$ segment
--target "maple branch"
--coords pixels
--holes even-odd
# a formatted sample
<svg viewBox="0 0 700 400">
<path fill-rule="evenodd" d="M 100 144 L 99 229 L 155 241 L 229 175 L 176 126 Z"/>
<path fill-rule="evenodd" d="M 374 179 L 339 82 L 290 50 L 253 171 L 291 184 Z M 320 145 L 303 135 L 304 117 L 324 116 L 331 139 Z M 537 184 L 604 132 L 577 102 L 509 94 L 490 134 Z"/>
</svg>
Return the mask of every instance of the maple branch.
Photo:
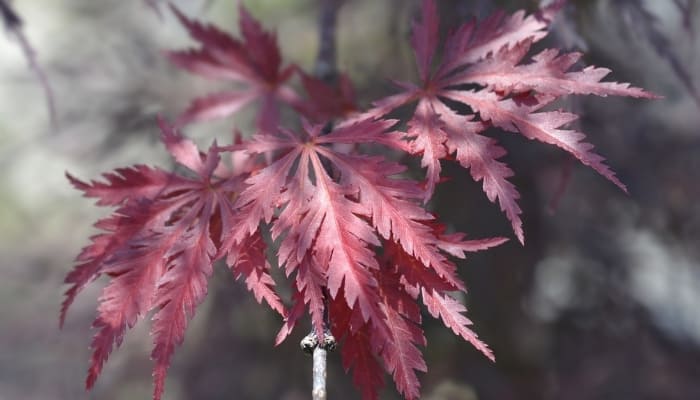
<svg viewBox="0 0 700 400">
<path fill-rule="evenodd" d="M 300 343 L 302 350 L 307 353 L 311 353 L 313 361 L 312 368 L 312 400 L 326 400 L 327 352 L 335 350 L 337 343 L 329 328 L 330 324 L 329 319 L 327 299 L 326 297 L 323 320 L 324 330 L 323 338 L 320 341 L 314 328 L 308 335 L 304 337 Z"/>
<path fill-rule="evenodd" d="M 22 31 L 23 22 L 17 13 L 6 0 L 0 0 L 0 15 L 7 31 L 14 35 L 31 69 L 45 92 L 46 100 L 52 127 L 57 130 L 57 115 L 55 106 L 53 90 L 44 71 L 38 62 L 35 51 Z"/>
<path fill-rule="evenodd" d="M 344 0 L 321 0 L 321 8 L 319 18 L 319 49 L 314 72 L 317 77 L 329 83 L 334 81 L 337 75 L 336 48 L 336 36 L 337 14 Z"/>
<path fill-rule="evenodd" d="M 16 12 L 11 8 L 9 4 L 6 3 L 6 0 L 0 0 L 0 13 L 2 17 L 7 29 L 10 30 L 16 29 L 17 27 L 21 26 L 22 22 Z"/>
<path fill-rule="evenodd" d="M 327 352 L 335 350 L 337 341 L 327 328 L 320 342 L 314 330 L 304 337 L 300 343 L 301 349 L 307 353 L 312 353 L 313 361 L 313 365 L 312 370 L 313 374 L 312 383 L 312 400 L 326 400 Z M 324 317 L 324 325 L 328 326 L 328 318 Z"/>
<path fill-rule="evenodd" d="M 659 27 L 659 18 L 647 9 L 646 5 L 639 0 L 619 0 L 614 3 L 623 20 L 627 25 L 629 30 L 633 30 L 638 36 L 645 36 L 651 46 L 661 58 L 665 60 L 671 68 L 677 77 L 686 87 L 689 94 L 696 104 L 700 106 L 700 92 L 696 86 L 691 73 L 685 66 L 679 57 L 671 43 L 671 40 L 663 33 Z M 687 10 L 676 0 L 676 5 L 682 13 Z"/>
<path fill-rule="evenodd" d="M 326 367 L 327 363 L 326 361 L 327 351 L 319 345 L 313 350 L 313 376 L 312 399 L 315 400 L 326 400 Z"/>
</svg>

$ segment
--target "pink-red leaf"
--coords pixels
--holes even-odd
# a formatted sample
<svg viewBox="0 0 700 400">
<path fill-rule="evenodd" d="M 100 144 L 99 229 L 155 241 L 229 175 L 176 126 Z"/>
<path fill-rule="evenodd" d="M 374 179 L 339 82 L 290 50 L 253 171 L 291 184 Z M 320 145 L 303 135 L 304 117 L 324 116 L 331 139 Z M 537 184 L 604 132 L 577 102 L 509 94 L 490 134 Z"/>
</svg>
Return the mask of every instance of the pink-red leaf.
<svg viewBox="0 0 700 400">
<path fill-rule="evenodd" d="M 98 198 L 97 206 L 115 206 L 131 199 L 151 199 L 163 194 L 166 189 L 182 188 L 186 185 L 184 181 L 173 175 L 156 168 L 152 168 L 144 165 L 136 165 L 128 168 L 118 168 L 113 172 L 102 174 L 107 183 L 96 181 L 88 183 L 81 181 L 66 172 L 66 177 L 75 188 L 84 192 L 85 197 Z"/>
<path fill-rule="evenodd" d="M 269 273 L 270 267 L 265 254 L 266 247 L 260 233 L 256 233 L 249 237 L 235 249 L 230 249 L 227 262 L 236 278 L 244 277 L 247 289 L 253 293 L 257 302 L 260 303 L 264 300 L 274 310 L 283 316 L 286 314 L 283 304 L 274 290 L 275 283 Z"/>
<path fill-rule="evenodd" d="M 121 344 L 126 329 L 130 328 L 151 309 L 157 282 L 165 271 L 167 254 L 184 230 L 184 224 L 179 224 L 162 233 L 154 234 L 142 229 L 114 252 L 103 264 L 100 272 L 116 276 L 103 291 L 98 309 L 98 316 L 92 326 L 100 331 L 93 338 L 91 345 L 93 353 L 86 383 L 86 388 L 91 388 L 99 375 L 113 347 Z M 161 216 L 166 216 L 182 204 L 175 203 L 170 206 L 161 206 L 160 210 L 147 210 L 153 220 L 161 219 Z"/>
<path fill-rule="evenodd" d="M 429 221 L 434 218 L 414 202 L 422 194 L 414 182 L 386 178 L 403 171 L 403 167 L 382 161 L 378 158 L 361 157 L 324 153 L 341 170 L 341 182 L 359 188 L 360 204 L 364 207 L 374 226 L 382 237 L 400 243 L 407 253 L 413 255 L 427 267 L 435 271 L 458 288 L 463 288 L 463 284 L 456 274 L 454 266 L 443 256 L 435 245 L 435 237 L 430 227 L 425 225 L 423 221 Z"/>
<path fill-rule="evenodd" d="M 483 191 L 491 202 L 498 201 L 501 211 L 505 213 L 519 241 L 524 244 L 524 235 L 520 215 L 522 211 L 516 201 L 521 197 L 516 188 L 508 179 L 513 176 L 513 171 L 504 163 L 498 160 L 506 154 L 505 150 L 497 144 L 495 140 L 480 133 L 486 126 L 481 122 L 474 122 L 472 116 L 458 115 L 441 103 L 435 106 L 444 121 L 447 134 L 446 145 L 450 154 L 454 153 L 457 160 L 464 168 L 468 168 L 474 181 L 482 181 Z"/>
<path fill-rule="evenodd" d="M 415 371 L 427 372 L 427 367 L 420 351 L 416 346 L 416 343 L 426 344 L 422 331 L 414 322 L 408 321 L 394 309 L 386 307 L 385 312 L 387 318 L 386 322 L 390 332 L 390 342 L 386 344 L 381 353 L 388 371 L 393 377 L 399 391 L 407 400 L 417 399 L 420 394 L 420 385 Z"/>
<path fill-rule="evenodd" d="M 365 329 L 362 329 L 348 335 L 343 344 L 341 354 L 344 368 L 346 372 L 353 370 L 353 382 L 361 392 L 363 400 L 378 400 L 378 390 L 384 385 L 384 381 L 383 377 L 384 371 L 375 356 L 371 346 L 369 334 Z"/>
<path fill-rule="evenodd" d="M 214 244 L 209 235 L 209 221 L 212 210 L 212 204 L 208 203 L 201 209 L 199 218 L 191 228 L 183 233 L 184 238 L 167 253 L 168 269 L 158 282 L 154 305 L 158 310 L 154 316 L 151 333 L 153 337 L 154 346 L 151 357 L 155 362 L 154 373 L 154 400 L 160 400 L 164 387 L 164 381 L 174 349 L 183 342 L 185 330 L 197 307 L 206 297 L 208 279 L 212 272 L 212 258 L 216 251 Z"/>
<path fill-rule="evenodd" d="M 626 186 L 616 177 L 614 172 L 604 163 L 605 159 L 592 151 L 594 146 L 584 141 L 585 137 L 584 133 L 562 128 L 577 119 L 577 115 L 561 111 L 537 112 L 547 100 L 535 106 L 517 103 L 511 99 L 499 100 L 497 96 L 491 93 L 468 91 L 445 91 L 445 96 L 454 100 L 467 103 L 480 113 L 482 119 L 490 121 L 496 126 L 508 131 L 519 132 L 529 139 L 538 140 L 545 143 L 552 144 L 565 150 L 571 154 L 584 164 L 590 167 L 626 192 Z"/>
<path fill-rule="evenodd" d="M 201 48 L 182 51 L 172 51 L 165 54 L 176 65 L 191 72 L 208 78 L 230 80 L 247 87 L 243 90 L 229 91 L 195 99 L 188 109 L 178 118 L 178 125 L 230 116 L 252 101 L 259 100 L 261 105 L 258 115 L 258 129 L 268 131 L 276 129 L 279 122 L 279 103 L 286 103 L 296 108 L 300 107 L 301 101 L 294 91 L 284 84 L 296 69 L 292 66 L 282 68 L 281 56 L 274 33 L 266 32 L 241 4 L 239 8 L 239 23 L 242 39 L 237 39 L 211 25 L 202 24 L 187 17 L 175 7 L 170 6 L 191 37 L 200 44 Z"/>
<path fill-rule="evenodd" d="M 386 317 L 386 324 L 389 335 L 385 338 L 380 337 L 377 341 L 384 343 L 381 353 L 386 369 L 393 377 L 399 391 L 407 400 L 416 399 L 420 396 L 420 385 L 415 371 L 426 372 L 427 366 L 417 345 L 425 346 L 427 342 L 420 327 L 421 321 L 420 309 L 410 294 L 406 292 L 400 282 L 401 276 L 394 270 L 387 270 L 378 275 L 382 296 L 382 304 Z M 381 335 L 381 331 L 374 330 L 374 335 Z"/>
<path fill-rule="evenodd" d="M 378 301 L 376 282 L 369 271 L 378 268 L 377 262 L 367 244 L 380 244 L 370 226 L 352 211 L 357 211 L 357 206 L 344 196 L 352 193 L 330 179 L 317 155 L 311 155 L 310 160 L 317 178 L 317 193 L 311 200 L 310 213 L 315 209 L 321 212 L 312 214 L 312 218 L 320 218 L 322 221 L 319 227 L 316 247 L 320 259 L 328 262 L 328 288 L 331 296 L 335 297 L 342 284 L 348 305 L 352 307 L 357 303 L 365 320 L 373 319 L 382 320 L 382 314 L 377 305 Z"/>
<path fill-rule="evenodd" d="M 446 326 L 450 328 L 456 335 L 460 336 L 469 342 L 491 360 L 495 362 L 495 357 L 486 344 L 481 341 L 478 337 L 468 326 L 472 325 L 472 322 L 462 314 L 467 309 L 463 305 L 448 295 L 441 295 L 429 289 L 423 288 L 422 293 L 423 301 L 431 315 L 436 318 L 440 318 Z"/>
<path fill-rule="evenodd" d="M 297 270 L 297 276 L 295 284 L 298 290 L 303 293 L 303 297 L 304 303 L 308 304 L 309 312 L 311 314 L 312 324 L 317 337 L 323 337 L 326 326 L 324 315 L 327 307 L 327 299 L 324 292 L 326 278 L 325 273 L 325 269 L 312 257 L 307 257 L 301 261 Z"/>
<path fill-rule="evenodd" d="M 441 61 L 435 68 L 435 73 L 430 72 L 434 49 L 427 43 L 434 43 L 438 24 L 435 0 L 423 0 L 421 21 L 414 24 L 412 42 L 416 55 L 421 84 L 399 83 L 401 93 L 376 101 L 372 109 L 350 120 L 354 122 L 361 118 L 380 118 L 401 107 L 417 103 L 404 138 L 408 141 L 410 152 L 422 156 L 421 165 L 427 169 L 424 201 L 429 200 L 440 178 L 442 160 L 454 155 L 459 163 L 470 170 L 473 180 L 482 181 L 484 192 L 493 203 L 497 201 L 509 220 L 519 241 L 524 242 L 518 191 L 508 180 L 514 173 L 501 159 L 506 151 L 493 140 L 480 133 L 491 124 L 508 131 L 520 132 L 527 137 L 563 148 L 624 190 L 624 186 L 600 156 L 593 152 L 593 146 L 585 142 L 584 134 L 563 128 L 577 117 L 572 114 L 559 111 L 542 111 L 543 107 L 562 96 L 573 94 L 615 95 L 648 98 L 656 96 L 625 83 L 601 82 L 610 70 L 593 67 L 571 70 L 580 57 L 577 53 L 561 54 L 556 50 L 545 50 L 534 56 L 531 63 L 521 64 L 533 44 L 542 39 L 553 16 L 564 3 L 559 1 L 535 14 L 527 16 L 521 11 L 509 16 L 499 12 L 480 22 L 472 21 L 451 32 L 446 40 Z M 454 111 L 458 108 L 447 99 L 471 107 L 481 120 L 473 118 L 467 110 Z M 482 88 L 466 90 L 465 86 L 475 84 Z"/>
<path fill-rule="evenodd" d="M 505 47 L 528 40 L 536 43 L 547 35 L 548 20 L 540 15 L 532 15 L 526 16 L 524 11 L 519 11 L 509 16 L 502 12 L 497 12 L 478 23 L 474 20 L 462 26 L 456 30 L 446 39 L 444 60 L 442 65 L 438 68 L 438 76 L 443 77 L 461 66 L 477 62 Z"/>
<path fill-rule="evenodd" d="M 445 144 L 447 137 L 445 130 L 445 125 L 439 114 L 434 110 L 434 103 L 439 103 L 438 99 L 424 99 L 419 101 L 412 119 L 408 123 L 407 137 L 414 139 L 411 143 L 412 147 L 412 152 L 416 154 L 422 154 L 421 166 L 427 169 L 427 182 L 423 201 L 426 202 L 432 197 L 434 190 L 440 178 L 441 169 L 440 160 L 445 158 L 447 154 Z"/>
<path fill-rule="evenodd" d="M 234 114 L 244 107 L 259 95 L 254 91 L 248 91 L 236 92 L 230 91 L 220 93 L 212 94 L 193 100 L 189 107 L 178 118 L 178 125 L 182 125 L 188 123 L 223 118 Z"/>
<path fill-rule="evenodd" d="M 578 71 L 569 71 L 580 60 L 582 53 L 569 53 L 561 54 L 555 49 L 547 49 L 534 56 L 530 64 L 519 64 L 530 48 L 532 41 L 528 40 L 516 44 L 511 47 L 504 47 L 496 54 L 472 66 L 448 79 L 449 84 L 457 84 L 477 83 L 483 85 L 496 92 L 513 93 L 525 93 L 531 91 L 557 96 L 562 96 L 572 94 L 605 96 L 611 95 L 644 98 L 654 98 L 654 95 L 639 88 L 631 87 L 628 83 L 606 82 L 600 81 L 611 72 L 609 69 L 590 66 Z"/>
<path fill-rule="evenodd" d="M 233 173 L 223 179 L 215 176 L 214 171 L 221 170 L 219 151 L 215 143 L 206 154 L 161 120 L 162 140 L 177 162 L 197 173 L 195 178 L 187 178 L 146 167 L 137 167 L 106 175 L 108 183 L 87 184 L 69 176 L 74 185 L 90 196 L 99 198 L 105 205 L 120 205 L 114 215 L 97 222 L 96 227 L 106 232 L 93 237 L 93 243 L 84 249 L 78 258 L 78 265 L 65 281 L 73 285 L 67 292 L 61 319 L 77 293 L 89 282 L 101 274 L 109 275 L 112 279 L 103 292 L 94 326 L 98 331 L 91 344 L 93 353 L 86 385 L 92 387 L 113 348 L 120 345 L 127 329 L 131 327 L 151 309 L 156 309 L 153 325 L 154 346 L 153 357 L 156 362 L 154 398 L 159 399 L 162 393 L 164 379 L 174 347 L 182 342 L 186 325 L 206 293 L 206 284 L 214 261 L 227 253 L 236 273 L 246 275 L 246 282 L 259 301 L 263 299 L 282 315 L 287 314 L 273 289 L 274 283 L 267 272 L 269 268 L 264 255 L 264 244 L 259 235 L 250 236 L 238 247 L 224 247 L 229 241 L 234 220 L 231 197 L 242 191 L 244 178 Z"/>
</svg>

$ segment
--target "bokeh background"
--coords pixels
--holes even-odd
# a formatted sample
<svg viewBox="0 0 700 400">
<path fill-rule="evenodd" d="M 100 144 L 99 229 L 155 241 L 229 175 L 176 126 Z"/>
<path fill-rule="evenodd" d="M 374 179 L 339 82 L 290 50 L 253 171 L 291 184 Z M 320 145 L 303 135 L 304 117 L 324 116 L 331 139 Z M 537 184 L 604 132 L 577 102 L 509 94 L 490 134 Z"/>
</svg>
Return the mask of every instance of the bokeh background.
<svg viewBox="0 0 700 400">
<path fill-rule="evenodd" d="M 515 242 L 473 256 L 459 266 L 471 290 L 465 299 L 478 333 L 495 351 L 498 361 L 494 365 L 438 323 L 426 324 L 428 373 L 422 376 L 424 398 L 432 400 L 609 399 L 700 399 L 700 95 L 700 2 L 696 0 L 572 0 L 554 27 L 548 45 L 586 51 L 585 63 L 611 67 L 613 79 L 632 82 L 664 96 L 664 100 L 646 101 L 612 98 L 574 98 L 564 105 L 584 115 L 578 124 L 630 189 L 627 195 L 559 150 L 501 132 L 492 132 L 506 147 L 521 195 L 527 243 L 522 247 Z M 164 6 L 161 17 L 139 0 L 15 0 L 13 4 L 25 22 L 25 30 L 54 88 L 59 129 L 51 128 L 43 93 L 11 35 L 0 38 L 0 400 L 149 399 L 151 389 L 147 320 L 131 331 L 121 349 L 114 353 L 92 393 L 83 390 L 97 297 L 104 281 L 93 284 L 77 300 L 62 331 L 58 329 L 58 312 L 64 289 L 61 281 L 93 229 L 90 224 L 104 213 L 67 184 L 65 170 L 84 179 L 97 178 L 100 172 L 135 163 L 171 165 L 157 139 L 155 116 L 175 116 L 193 96 L 208 92 L 221 84 L 190 76 L 168 64 L 161 54 L 162 49 L 181 48 L 191 43 Z M 221 267 L 212 277 L 209 296 L 196 315 L 170 369 L 165 399 L 310 399 L 311 360 L 297 348 L 304 329 L 277 348 L 272 345 L 281 320 L 259 304 Z M 416 73 L 407 40 L 416 0 L 346 0 L 338 18 L 338 65 L 354 79 L 361 105 L 392 91 L 385 78 L 411 79 Z M 453 228 L 475 237 L 511 234 L 508 223 L 464 170 L 445 162 L 445 171 L 454 179 L 441 185 L 431 206 Z M 310 70 L 317 51 L 318 0 L 243 0 L 265 26 L 276 31 L 286 58 Z M 537 1 L 441 0 L 439 4 L 446 26 L 502 9 L 535 8 Z M 236 33 L 236 0 L 181 0 L 176 2 L 185 12 Z M 188 131 L 201 145 L 215 137 L 228 138 L 234 126 L 250 132 L 250 112 L 232 121 L 201 124 Z M 329 357 L 329 399 L 359 399 L 335 355 Z M 382 394 L 383 399 L 399 398 L 391 385 Z"/>
</svg>

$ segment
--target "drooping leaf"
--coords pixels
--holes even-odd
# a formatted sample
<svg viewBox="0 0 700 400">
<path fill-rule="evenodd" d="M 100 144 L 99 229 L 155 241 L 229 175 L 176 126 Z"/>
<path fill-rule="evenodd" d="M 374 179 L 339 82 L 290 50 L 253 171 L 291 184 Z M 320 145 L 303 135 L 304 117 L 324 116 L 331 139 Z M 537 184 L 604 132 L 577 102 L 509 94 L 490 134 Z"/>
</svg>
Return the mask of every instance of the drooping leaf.
<svg viewBox="0 0 700 400">
<path fill-rule="evenodd" d="M 395 177 L 406 169 L 381 157 L 350 154 L 337 150 L 337 146 L 372 142 L 392 145 L 396 133 L 389 130 L 394 120 L 363 120 L 341 126 L 321 136 L 323 126 L 306 124 L 302 135 L 286 130 L 276 134 L 260 133 L 251 141 L 227 148 L 265 155 L 276 160 L 249 178 L 234 207 L 244 214 L 255 216 L 258 220 L 247 220 L 243 235 L 261 220 L 271 223 L 272 238 L 279 241 L 278 261 L 283 264 L 287 275 L 296 274 L 293 314 L 278 335 L 277 343 L 286 337 L 298 318 L 302 307 L 308 308 L 317 334 L 322 328 L 323 309 L 328 309 L 330 321 L 336 326 L 344 319 L 350 332 L 340 331 L 345 340 L 343 357 L 346 368 L 352 368 L 356 383 L 360 384 L 364 398 L 376 398 L 376 388 L 365 388 L 366 384 L 377 384 L 376 378 L 367 376 L 361 368 L 376 369 L 376 358 L 382 359 L 386 370 L 392 374 L 400 392 L 410 399 L 418 398 L 419 388 L 416 372 L 427 369 L 417 346 L 424 345 L 417 302 L 418 291 L 424 287 L 442 294 L 446 291 L 464 290 L 464 286 L 447 254 L 463 257 L 465 252 L 483 249 L 503 243 L 501 238 L 479 242 L 465 241 L 460 234 L 446 235 L 439 229 L 434 216 L 420 207 L 424 193 L 417 182 Z M 381 245 L 389 262 L 374 249 Z M 404 260 L 410 260 L 415 271 L 408 271 Z M 371 349 L 355 349 L 368 344 Z M 403 255 L 405 259 L 391 257 Z"/>
<path fill-rule="evenodd" d="M 426 372 L 427 366 L 417 345 L 425 346 L 427 342 L 420 327 L 421 317 L 419 306 L 401 284 L 399 273 L 383 272 L 379 278 L 382 297 L 382 305 L 384 309 L 389 335 L 380 352 L 386 369 L 392 376 L 399 392 L 408 400 L 417 399 L 420 394 L 420 384 L 415 371 Z"/>
<path fill-rule="evenodd" d="M 450 328 L 454 333 L 460 336 L 469 342 L 491 360 L 495 362 L 495 357 L 492 351 L 478 337 L 468 326 L 472 325 L 471 321 L 462 314 L 467 310 L 463 305 L 448 295 L 440 294 L 423 287 L 422 292 L 423 301 L 432 316 L 436 318 L 440 318 L 446 326 Z"/>
</svg>

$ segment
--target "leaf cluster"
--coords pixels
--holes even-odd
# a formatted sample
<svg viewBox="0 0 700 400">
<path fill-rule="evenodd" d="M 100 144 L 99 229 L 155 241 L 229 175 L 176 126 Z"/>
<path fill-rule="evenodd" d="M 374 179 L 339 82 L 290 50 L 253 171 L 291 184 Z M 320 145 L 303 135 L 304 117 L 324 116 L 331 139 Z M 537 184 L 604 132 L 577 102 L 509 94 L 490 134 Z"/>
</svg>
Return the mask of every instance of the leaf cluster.
<svg viewBox="0 0 700 400">
<path fill-rule="evenodd" d="M 215 263 L 221 259 L 234 276 L 243 280 L 258 302 L 264 302 L 284 319 L 275 343 L 281 343 L 307 313 L 319 338 L 327 328 L 342 342 L 342 362 L 365 399 L 376 399 L 386 370 L 405 399 L 417 399 L 421 392 L 417 372 L 427 371 L 420 348 L 426 346 L 420 305 L 491 360 L 494 354 L 473 332 L 464 306 L 450 293 L 467 290 L 452 259 L 502 244 L 506 238 L 467 240 L 462 233 L 450 233 L 425 206 L 442 177 L 441 163 L 451 159 L 468 169 L 475 181 L 481 181 L 487 198 L 499 204 L 520 243 L 524 241 L 518 190 L 509 180 L 514 172 L 501 160 L 507 151 L 484 132 L 492 126 L 562 148 L 624 190 L 618 179 L 581 133 L 565 127 L 577 118 L 576 114 L 545 108 L 563 96 L 581 94 L 654 97 L 646 91 L 625 84 L 601 81 L 610 71 L 594 67 L 577 68 L 581 55 L 548 49 L 527 58 L 533 44 L 544 38 L 556 8 L 547 8 L 534 15 L 498 13 L 480 22 L 470 21 L 451 31 L 443 42 L 438 37 L 439 23 L 435 0 L 423 0 L 420 21 L 415 22 L 411 39 L 420 82 L 397 82 L 399 93 L 378 100 L 367 110 L 356 106 L 351 81 L 343 76 L 336 85 L 325 83 L 282 61 L 275 34 L 266 31 L 242 6 L 240 10 L 240 38 L 235 38 L 213 26 L 199 23 L 172 9 L 199 47 L 166 53 L 175 65 L 203 77 L 233 82 L 236 88 L 195 99 L 173 125 L 160 120 L 162 143 L 185 172 L 175 173 L 142 164 L 103 174 L 103 180 L 84 182 L 68 174 L 70 182 L 100 206 L 113 207 L 114 212 L 94 225 L 101 231 L 79 255 L 75 269 L 66 277 L 67 290 L 60 321 L 78 293 L 101 274 L 110 278 L 99 300 L 87 387 L 92 387 L 113 348 L 120 345 L 127 329 L 152 312 L 155 400 L 161 399 L 165 376 L 175 348 L 183 342 L 186 326 L 207 293 L 207 284 Z M 245 139 L 238 135 L 230 146 L 214 144 L 203 152 L 180 132 L 188 123 L 232 116 L 253 102 L 258 105 L 256 133 Z M 423 183 L 402 177 L 406 167 L 385 157 L 362 152 L 369 145 L 387 147 L 419 158 L 427 176 Z M 268 233 L 277 251 L 276 260 L 291 284 L 291 304 L 285 304 L 277 293 L 266 255 Z M 303 125 L 299 131 L 280 126 L 280 110 L 283 106 L 295 111 Z M 408 106 L 414 111 L 406 122 L 387 118 L 395 109 Z M 303 94 L 289 82 L 300 79 Z"/>
</svg>

